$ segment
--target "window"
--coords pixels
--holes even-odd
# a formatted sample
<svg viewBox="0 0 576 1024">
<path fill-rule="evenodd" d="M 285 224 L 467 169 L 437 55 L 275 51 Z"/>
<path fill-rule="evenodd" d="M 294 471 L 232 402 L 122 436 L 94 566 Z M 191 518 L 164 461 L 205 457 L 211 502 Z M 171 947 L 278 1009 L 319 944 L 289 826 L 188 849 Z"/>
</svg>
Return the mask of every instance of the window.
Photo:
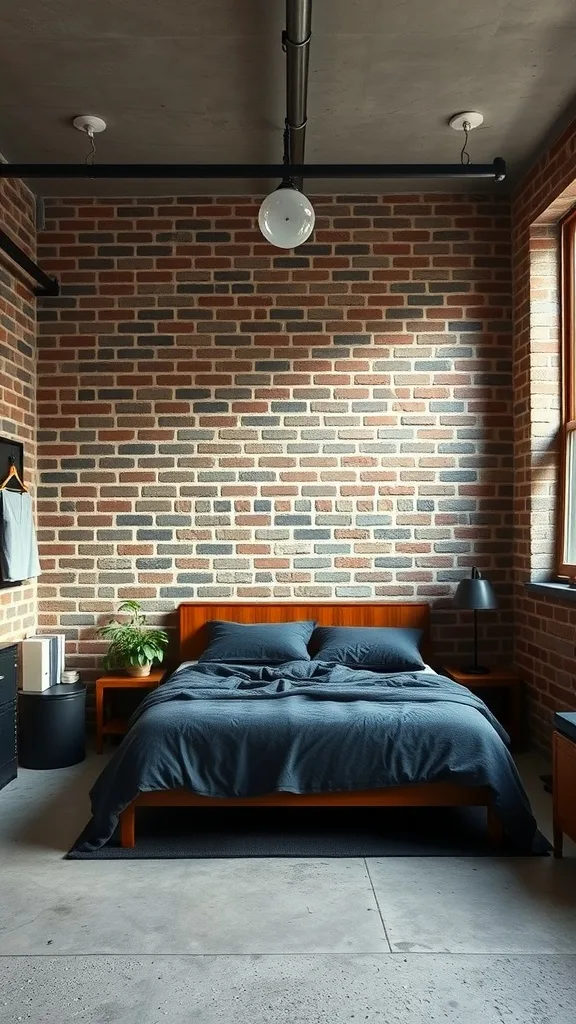
<svg viewBox="0 0 576 1024">
<path fill-rule="evenodd" d="M 563 221 L 562 230 L 562 410 L 560 484 L 559 496 L 558 569 L 559 575 L 576 579 L 576 209 Z"/>
</svg>

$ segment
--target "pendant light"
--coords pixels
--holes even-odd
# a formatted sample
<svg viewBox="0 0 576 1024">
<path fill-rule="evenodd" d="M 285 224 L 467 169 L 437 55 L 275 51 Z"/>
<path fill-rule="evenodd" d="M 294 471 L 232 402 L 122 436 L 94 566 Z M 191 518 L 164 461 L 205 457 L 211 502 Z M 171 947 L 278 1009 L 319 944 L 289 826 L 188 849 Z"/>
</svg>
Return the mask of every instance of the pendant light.
<svg viewBox="0 0 576 1024">
<path fill-rule="evenodd" d="M 277 189 L 265 198 L 260 207 L 258 221 L 261 232 L 270 243 L 280 248 L 291 249 L 305 242 L 310 236 L 313 230 L 315 221 L 315 213 L 311 202 L 301 191 L 296 188 L 291 178 L 286 173 Z M 289 128 L 286 123 L 283 136 L 284 144 L 283 164 L 289 166 Z"/>
</svg>

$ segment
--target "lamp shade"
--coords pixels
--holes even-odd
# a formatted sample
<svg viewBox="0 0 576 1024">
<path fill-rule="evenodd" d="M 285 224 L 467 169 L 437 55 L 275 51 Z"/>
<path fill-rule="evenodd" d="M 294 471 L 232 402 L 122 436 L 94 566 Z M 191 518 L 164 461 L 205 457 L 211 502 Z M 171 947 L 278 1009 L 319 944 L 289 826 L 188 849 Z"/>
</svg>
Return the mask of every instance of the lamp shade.
<svg viewBox="0 0 576 1024">
<path fill-rule="evenodd" d="M 454 596 L 453 603 L 456 608 L 475 610 L 486 610 L 498 608 L 496 595 L 490 583 L 478 574 L 477 570 L 473 570 L 474 575 L 459 582 Z"/>
<path fill-rule="evenodd" d="M 315 221 L 315 212 L 310 200 L 301 192 L 293 186 L 283 184 L 264 199 L 260 207 L 258 219 L 260 229 L 265 238 L 275 246 L 286 249 L 294 248 L 306 241 L 312 233 Z"/>
</svg>

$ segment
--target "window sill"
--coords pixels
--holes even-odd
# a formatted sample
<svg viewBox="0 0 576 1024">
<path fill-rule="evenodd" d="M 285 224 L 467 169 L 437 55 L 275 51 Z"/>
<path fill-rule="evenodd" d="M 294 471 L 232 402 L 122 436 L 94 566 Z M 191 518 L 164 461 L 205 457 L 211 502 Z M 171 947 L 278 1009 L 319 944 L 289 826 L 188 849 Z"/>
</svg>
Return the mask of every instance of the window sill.
<svg viewBox="0 0 576 1024">
<path fill-rule="evenodd" d="M 557 582 L 528 582 L 524 584 L 526 592 L 539 596 L 566 602 L 576 604 L 576 588 L 568 586 L 568 584 Z"/>
</svg>

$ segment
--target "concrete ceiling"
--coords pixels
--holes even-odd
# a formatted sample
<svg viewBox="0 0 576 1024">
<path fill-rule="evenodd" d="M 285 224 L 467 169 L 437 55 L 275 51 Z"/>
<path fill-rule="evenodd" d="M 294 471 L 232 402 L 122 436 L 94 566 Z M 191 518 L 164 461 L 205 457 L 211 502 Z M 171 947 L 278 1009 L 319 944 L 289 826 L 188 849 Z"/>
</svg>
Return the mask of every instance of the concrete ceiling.
<svg viewBox="0 0 576 1024">
<path fill-rule="evenodd" d="M 284 22 L 284 0 L 0 0 L 0 150 L 10 162 L 83 161 L 87 140 L 69 126 L 72 117 L 83 112 L 105 117 L 109 130 L 97 139 L 100 162 L 273 162 L 281 159 L 285 67 L 279 39 Z M 447 117 L 459 110 L 480 109 L 486 124 L 471 135 L 470 148 L 474 162 L 490 162 L 497 154 L 507 159 L 513 181 L 572 113 L 576 90 L 576 4 L 571 0 L 331 0 L 314 0 L 310 72 L 307 161 L 457 162 L 462 138 L 446 126 Z M 262 193 L 266 182 L 81 182 L 55 180 L 31 183 L 41 194 Z M 418 182 L 308 182 L 308 192 L 411 190 Z M 425 187 L 452 190 L 455 183 L 435 181 Z M 477 182 L 473 190 L 494 185 Z"/>
</svg>

